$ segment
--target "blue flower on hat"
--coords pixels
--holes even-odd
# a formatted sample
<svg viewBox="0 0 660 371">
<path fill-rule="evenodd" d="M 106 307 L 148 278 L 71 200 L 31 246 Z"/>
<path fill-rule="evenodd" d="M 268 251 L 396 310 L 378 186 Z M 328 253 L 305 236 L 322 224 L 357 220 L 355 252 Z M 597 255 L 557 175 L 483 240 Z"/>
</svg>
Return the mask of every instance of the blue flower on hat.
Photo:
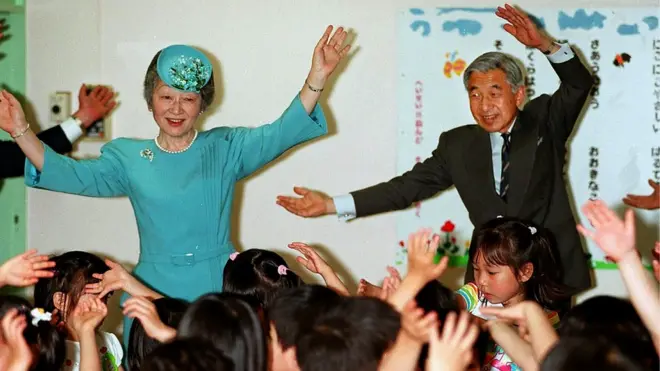
<svg viewBox="0 0 660 371">
<path fill-rule="evenodd" d="M 179 90 L 198 93 L 209 81 L 212 73 L 212 67 L 207 57 L 201 52 L 194 48 L 184 45 L 172 45 L 162 50 L 157 62 L 157 70 L 160 78 L 167 85 Z"/>
<path fill-rule="evenodd" d="M 204 65 L 200 58 L 181 56 L 169 70 L 170 77 L 172 81 L 172 87 L 186 91 L 200 91 L 209 79 L 211 75 L 211 67 Z"/>
</svg>

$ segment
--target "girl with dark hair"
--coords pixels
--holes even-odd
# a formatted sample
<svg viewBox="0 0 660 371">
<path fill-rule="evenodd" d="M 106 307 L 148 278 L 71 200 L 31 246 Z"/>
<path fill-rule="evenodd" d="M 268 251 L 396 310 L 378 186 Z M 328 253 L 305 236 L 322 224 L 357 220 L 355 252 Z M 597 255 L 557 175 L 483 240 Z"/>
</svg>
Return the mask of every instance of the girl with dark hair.
<svg viewBox="0 0 660 371">
<path fill-rule="evenodd" d="M 73 370 L 86 369 L 85 365 L 100 362 L 103 370 L 120 370 L 123 356 L 123 351 L 116 335 L 97 330 L 107 314 L 107 308 L 105 304 L 110 294 L 101 299 L 92 294 L 85 293 L 85 286 L 96 281 L 95 275 L 104 273 L 109 269 L 104 261 L 96 255 L 81 251 L 71 251 L 50 259 L 55 265 L 53 278 L 41 278 L 34 287 L 34 302 L 36 307 L 41 308 L 46 312 L 56 314 L 55 324 L 67 334 L 66 347 L 66 356 L 62 370 Z"/>
<path fill-rule="evenodd" d="M 278 254 L 271 251 L 259 249 L 249 249 L 239 254 L 237 253 L 232 254 L 224 269 L 223 276 L 223 292 L 243 295 L 249 297 L 252 303 L 262 308 L 267 308 L 280 289 L 296 287 L 304 284 L 301 278 L 294 272 L 290 270 L 285 260 Z"/>
<path fill-rule="evenodd" d="M 133 321 L 129 336 L 129 341 L 127 351 L 128 371 L 139 371 L 144 361 L 145 357 L 162 344 L 167 342 L 170 338 L 165 339 L 160 336 L 153 333 L 154 328 L 162 328 L 160 332 L 163 333 L 162 329 L 171 330 L 175 337 L 176 333 L 172 328 L 176 328 L 189 304 L 183 300 L 172 298 L 161 298 L 151 301 L 142 297 L 133 297 L 125 303 L 124 312 L 131 318 L 138 318 L 138 321 Z"/>
<path fill-rule="evenodd" d="M 239 295 L 223 293 L 210 293 L 202 296 L 190 305 L 180 322 L 177 333 L 177 339 L 197 339 L 206 341 L 221 351 L 233 362 L 235 370 L 252 371 L 266 371 L 268 367 L 268 349 L 266 343 L 266 337 L 262 323 L 256 310 Z"/>
<path fill-rule="evenodd" d="M 7 321 L 11 322 L 13 319 L 4 317 L 18 317 L 23 316 L 22 322 L 24 322 L 22 334 L 27 345 L 30 349 L 33 355 L 30 370 L 36 371 L 59 370 L 63 365 L 65 354 L 65 344 L 66 334 L 60 331 L 50 321 L 51 316 L 39 308 L 33 308 L 28 301 L 17 296 L 9 295 L 5 296 L 0 296 L 0 317 L 4 325 Z M 10 337 L 3 328 L 5 339 Z M 0 348 L 4 345 L 0 343 Z"/>
<path fill-rule="evenodd" d="M 513 218 L 496 218 L 485 224 L 478 231 L 476 248 L 469 251 L 469 261 L 474 270 L 475 281 L 467 284 L 458 290 L 459 305 L 475 316 L 487 320 L 492 318 L 482 314 L 481 308 L 509 306 L 527 300 L 533 300 L 546 310 L 550 322 L 555 326 L 559 323 L 559 315 L 556 311 L 571 298 L 571 290 L 562 283 L 562 271 L 560 258 L 552 236 L 548 231 L 529 222 Z M 489 364 L 496 369 L 515 365 L 499 345 L 486 356 L 485 364 Z"/>
</svg>

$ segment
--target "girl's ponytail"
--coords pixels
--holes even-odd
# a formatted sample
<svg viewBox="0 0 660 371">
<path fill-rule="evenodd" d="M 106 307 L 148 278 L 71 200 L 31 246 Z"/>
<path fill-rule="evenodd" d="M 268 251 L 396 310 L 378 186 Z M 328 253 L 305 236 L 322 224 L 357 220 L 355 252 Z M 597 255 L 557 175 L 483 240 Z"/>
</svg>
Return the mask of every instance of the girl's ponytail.
<svg viewBox="0 0 660 371">
<path fill-rule="evenodd" d="M 65 359 L 66 352 L 65 347 L 66 334 L 59 330 L 56 324 L 48 321 L 39 321 L 35 327 L 30 323 L 27 325 L 33 327 L 32 331 L 34 334 L 34 342 L 38 347 L 39 351 L 36 359 L 34 371 L 58 370 L 61 369 Z"/>
<path fill-rule="evenodd" d="M 564 273 L 561 260 L 554 236 L 550 231 L 545 228 L 529 225 L 530 233 L 532 234 L 529 258 L 534 267 L 534 271 L 532 276 L 526 284 L 527 288 L 527 298 L 534 300 L 546 308 L 551 309 L 560 309 L 562 302 L 570 299 L 575 290 L 563 284 L 563 277 Z"/>
</svg>

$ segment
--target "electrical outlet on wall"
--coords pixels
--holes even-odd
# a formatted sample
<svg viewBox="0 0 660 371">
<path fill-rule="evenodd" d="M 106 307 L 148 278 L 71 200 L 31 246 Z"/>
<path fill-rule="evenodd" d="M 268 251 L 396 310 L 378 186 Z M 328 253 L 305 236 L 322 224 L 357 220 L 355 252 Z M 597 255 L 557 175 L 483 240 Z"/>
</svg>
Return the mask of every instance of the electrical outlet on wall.
<svg viewBox="0 0 660 371">
<path fill-rule="evenodd" d="M 61 123 L 69 118 L 71 114 L 71 94 L 68 92 L 56 92 L 52 94 L 51 93 L 49 101 L 50 119 L 51 123 L 57 124 Z"/>
</svg>

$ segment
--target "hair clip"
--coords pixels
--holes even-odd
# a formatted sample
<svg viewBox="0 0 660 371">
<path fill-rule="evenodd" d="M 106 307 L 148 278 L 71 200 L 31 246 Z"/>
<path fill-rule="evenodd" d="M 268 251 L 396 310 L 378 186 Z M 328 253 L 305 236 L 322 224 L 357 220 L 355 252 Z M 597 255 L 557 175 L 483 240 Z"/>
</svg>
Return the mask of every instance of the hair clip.
<svg viewBox="0 0 660 371">
<path fill-rule="evenodd" d="M 532 235 L 536 234 L 537 230 L 535 227 L 531 226 L 528 227 Z"/>
<path fill-rule="evenodd" d="M 38 326 L 39 321 L 43 321 L 50 322 L 52 319 L 52 315 L 50 312 L 46 312 L 44 309 L 40 308 L 33 308 L 30 313 L 32 317 L 32 321 L 31 322 L 33 326 Z"/>
<path fill-rule="evenodd" d="M 288 270 L 288 268 L 287 267 L 283 265 L 279 265 L 278 268 L 278 273 L 281 275 L 286 275 Z"/>
<path fill-rule="evenodd" d="M 240 252 L 235 252 L 231 254 L 230 253 L 229 259 L 232 261 L 234 261 L 238 255 L 239 253 Z"/>
</svg>

